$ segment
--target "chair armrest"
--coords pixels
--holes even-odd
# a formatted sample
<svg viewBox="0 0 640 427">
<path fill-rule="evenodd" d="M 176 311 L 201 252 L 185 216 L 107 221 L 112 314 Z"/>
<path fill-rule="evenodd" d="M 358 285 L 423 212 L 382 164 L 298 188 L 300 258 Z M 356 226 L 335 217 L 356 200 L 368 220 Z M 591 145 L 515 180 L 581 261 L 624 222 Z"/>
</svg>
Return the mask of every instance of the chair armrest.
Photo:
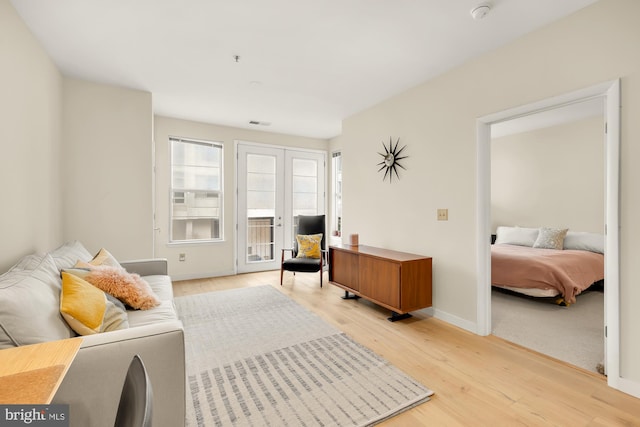
<svg viewBox="0 0 640 427">
<path fill-rule="evenodd" d="M 168 266 L 167 259 L 161 258 L 156 258 L 154 259 L 143 259 L 120 262 L 120 265 L 130 273 L 136 273 L 141 276 L 162 275 L 168 275 Z"/>
<path fill-rule="evenodd" d="M 290 251 L 292 254 L 293 257 L 293 253 L 294 249 L 292 248 L 282 248 L 281 257 L 281 263 L 283 263 L 285 258 L 285 251 Z"/>
</svg>

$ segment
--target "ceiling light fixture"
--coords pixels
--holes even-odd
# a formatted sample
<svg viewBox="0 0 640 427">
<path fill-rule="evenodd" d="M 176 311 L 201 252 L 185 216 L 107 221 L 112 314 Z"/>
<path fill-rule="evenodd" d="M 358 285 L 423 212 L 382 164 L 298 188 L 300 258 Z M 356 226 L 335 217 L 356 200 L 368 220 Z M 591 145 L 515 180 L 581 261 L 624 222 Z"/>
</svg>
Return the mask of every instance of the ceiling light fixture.
<svg viewBox="0 0 640 427">
<path fill-rule="evenodd" d="M 484 18 L 489 12 L 491 9 L 491 5 L 487 3 L 482 3 L 471 9 L 470 13 L 474 20 L 480 20 Z"/>
</svg>

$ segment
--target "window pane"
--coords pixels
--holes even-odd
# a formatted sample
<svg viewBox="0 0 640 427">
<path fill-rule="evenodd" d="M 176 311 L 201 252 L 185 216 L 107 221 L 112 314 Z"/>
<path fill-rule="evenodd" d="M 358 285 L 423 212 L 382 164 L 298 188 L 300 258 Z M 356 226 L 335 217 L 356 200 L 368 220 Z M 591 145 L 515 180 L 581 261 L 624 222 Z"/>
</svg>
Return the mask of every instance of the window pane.
<svg viewBox="0 0 640 427">
<path fill-rule="evenodd" d="M 172 177 L 171 218 L 171 241 L 208 240 L 221 239 L 222 191 L 222 146 L 214 143 L 177 139 L 171 139 L 171 173 Z"/>
<path fill-rule="evenodd" d="M 274 259 L 274 236 L 273 232 L 274 224 L 274 217 L 256 217 L 248 219 L 247 247 L 247 253 L 246 262 L 252 262 L 269 261 Z"/>
<path fill-rule="evenodd" d="M 335 152 L 332 156 L 332 163 L 333 199 L 333 218 L 332 235 L 341 236 L 342 230 L 342 157 L 340 152 Z"/>
<path fill-rule="evenodd" d="M 276 159 L 274 156 L 251 154 L 247 156 L 247 172 L 264 173 L 275 173 L 276 165 Z"/>
<path fill-rule="evenodd" d="M 173 170 L 173 188 L 209 190 L 220 190 L 220 168 L 208 168 L 193 166 L 184 166 L 174 165 Z"/>
<path fill-rule="evenodd" d="M 220 231 L 219 220 L 210 218 L 211 219 L 202 219 L 188 220 L 174 219 L 172 222 L 172 241 L 197 240 L 207 240 L 220 239 L 219 229 Z"/>
<path fill-rule="evenodd" d="M 302 176 L 306 176 L 317 177 L 317 163 L 315 160 L 301 159 L 293 159 L 292 167 L 294 176 L 298 175 Z"/>
<path fill-rule="evenodd" d="M 247 190 L 252 191 L 272 191 L 275 187 L 275 174 L 255 173 L 247 173 Z"/>
<path fill-rule="evenodd" d="M 294 216 L 301 215 L 317 215 L 317 198 L 315 194 L 301 193 L 294 193 L 293 198 L 293 212 Z"/>
<path fill-rule="evenodd" d="M 273 217 L 275 213 L 276 161 L 275 157 L 271 156 L 254 154 L 249 154 L 247 157 L 247 214 L 248 219 L 255 218 L 264 218 Z"/>
<path fill-rule="evenodd" d="M 310 193 L 317 194 L 317 179 L 314 177 L 307 177 L 293 176 L 293 189 L 294 193 L 302 192 L 305 193 Z"/>
<path fill-rule="evenodd" d="M 208 143 L 188 142 L 181 140 L 172 140 L 173 160 L 173 165 L 189 165 L 194 166 L 217 167 L 221 166 L 220 157 L 220 151 L 216 145 Z"/>
</svg>

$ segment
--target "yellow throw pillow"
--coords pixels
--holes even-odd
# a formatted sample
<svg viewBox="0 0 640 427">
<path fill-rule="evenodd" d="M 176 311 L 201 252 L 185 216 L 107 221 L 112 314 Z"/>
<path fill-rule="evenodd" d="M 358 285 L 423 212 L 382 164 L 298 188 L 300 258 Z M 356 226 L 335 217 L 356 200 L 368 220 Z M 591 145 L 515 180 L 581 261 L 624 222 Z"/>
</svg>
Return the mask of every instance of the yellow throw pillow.
<svg viewBox="0 0 640 427">
<path fill-rule="evenodd" d="M 89 335 L 108 331 L 128 328 L 128 320 L 125 310 L 113 301 L 102 291 L 81 278 L 63 271 L 61 274 L 62 278 L 62 289 L 60 301 L 60 311 L 63 318 L 75 332 L 81 335 Z"/>
<path fill-rule="evenodd" d="M 93 266 L 106 265 L 114 267 L 121 267 L 121 266 L 114 256 L 109 252 L 103 248 L 88 262 L 78 261 L 75 265 L 76 268 L 89 268 Z"/>
<path fill-rule="evenodd" d="M 308 258 L 319 259 L 321 256 L 321 242 L 323 234 L 321 232 L 320 234 L 308 235 L 297 235 L 296 238 L 298 246 L 298 251 L 297 258 Z"/>
</svg>

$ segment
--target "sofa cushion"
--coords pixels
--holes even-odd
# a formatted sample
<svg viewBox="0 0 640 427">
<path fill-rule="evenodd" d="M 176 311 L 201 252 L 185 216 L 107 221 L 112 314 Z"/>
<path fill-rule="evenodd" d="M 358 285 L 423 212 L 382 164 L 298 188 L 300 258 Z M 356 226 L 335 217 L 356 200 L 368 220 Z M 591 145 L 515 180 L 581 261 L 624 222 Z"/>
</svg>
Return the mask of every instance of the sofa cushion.
<svg viewBox="0 0 640 427">
<path fill-rule="evenodd" d="M 128 328 L 128 321 L 126 312 L 122 303 L 79 277 L 64 271 L 61 273 L 62 279 L 62 289 L 60 307 L 60 311 L 64 319 L 74 331 L 81 335 L 89 335 L 97 333 Z"/>
<path fill-rule="evenodd" d="M 130 328 L 133 328 L 141 326 L 154 324 L 165 321 L 177 320 L 178 318 L 173 301 L 164 300 L 159 305 L 149 310 L 127 310 L 128 320 Z"/>
<path fill-rule="evenodd" d="M 152 290 L 158 298 L 162 301 L 173 300 L 174 296 L 173 292 L 171 279 L 170 276 L 164 275 L 153 275 L 151 276 L 144 276 L 143 279 L 148 283 Z"/>
<path fill-rule="evenodd" d="M 92 255 L 87 250 L 79 241 L 71 241 L 60 246 L 50 253 L 59 271 L 66 268 L 71 268 L 79 261 L 87 262 L 92 259 Z"/>
<path fill-rule="evenodd" d="M 39 264 L 32 270 L 18 270 L 10 271 L 0 276 L 0 349 L 73 337 L 75 334 L 62 317 L 59 310 L 60 303 L 61 281 L 58 270 L 51 255 L 45 255 Z"/>
</svg>

